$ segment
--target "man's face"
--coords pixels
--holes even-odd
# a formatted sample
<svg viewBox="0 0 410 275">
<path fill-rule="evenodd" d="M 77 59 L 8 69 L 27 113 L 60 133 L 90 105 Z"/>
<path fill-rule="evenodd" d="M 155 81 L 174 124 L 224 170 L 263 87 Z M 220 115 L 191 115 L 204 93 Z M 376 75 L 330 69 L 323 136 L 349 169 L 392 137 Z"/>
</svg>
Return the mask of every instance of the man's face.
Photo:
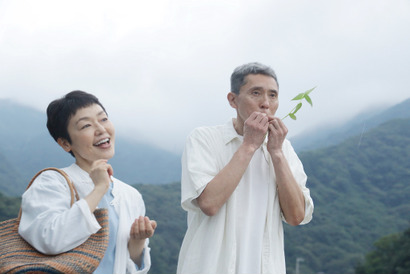
<svg viewBox="0 0 410 275">
<path fill-rule="evenodd" d="M 71 144 L 64 142 L 64 146 L 61 146 L 67 151 L 72 151 L 76 159 L 76 163 L 82 168 L 87 171 L 93 162 L 100 159 L 109 159 L 114 156 L 115 134 L 114 126 L 113 125 L 104 111 L 99 104 L 93 104 L 93 105 L 80 109 L 70 118 L 67 129 L 71 139 Z"/>
<path fill-rule="evenodd" d="M 278 86 L 274 78 L 266 75 L 258 74 L 251 74 L 245 77 L 245 84 L 240 89 L 239 95 L 232 93 L 227 94 L 231 106 L 237 110 L 237 123 L 243 124 L 248 117 L 255 111 L 267 114 L 272 117 L 274 116 L 278 108 L 279 103 L 278 98 L 278 92 L 279 94 Z"/>
</svg>

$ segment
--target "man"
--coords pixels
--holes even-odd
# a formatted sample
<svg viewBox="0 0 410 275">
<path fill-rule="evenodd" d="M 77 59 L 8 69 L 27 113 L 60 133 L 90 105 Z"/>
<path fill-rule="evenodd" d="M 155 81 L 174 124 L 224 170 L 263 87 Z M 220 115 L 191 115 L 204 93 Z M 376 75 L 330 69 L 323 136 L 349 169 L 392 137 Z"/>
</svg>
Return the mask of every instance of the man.
<svg viewBox="0 0 410 275">
<path fill-rule="evenodd" d="M 286 273 L 285 264 L 282 220 L 292 225 L 306 224 L 312 219 L 313 203 L 306 185 L 307 177 L 300 161 L 286 137 L 288 131 L 282 120 L 274 116 L 278 108 L 278 98 L 279 92 L 277 79 L 273 69 L 258 63 L 250 63 L 236 68 L 231 77 L 231 91 L 227 96 L 230 105 L 236 110 L 237 116 L 226 124 L 212 127 L 201 127 L 194 130 L 188 138 L 182 159 L 181 200 L 183 209 L 188 211 L 188 228 L 180 252 L 177 273 Z"/>
</svg>

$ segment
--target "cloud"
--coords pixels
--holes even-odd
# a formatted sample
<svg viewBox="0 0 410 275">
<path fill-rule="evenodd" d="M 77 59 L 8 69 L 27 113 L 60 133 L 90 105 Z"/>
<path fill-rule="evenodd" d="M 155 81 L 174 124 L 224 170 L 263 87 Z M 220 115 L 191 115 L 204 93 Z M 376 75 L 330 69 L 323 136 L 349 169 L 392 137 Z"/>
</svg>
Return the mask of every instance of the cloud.
<svg viewBox="0 0 410 275">
<path fill-rule="evenodd" d="M 314 107 L 303 107 L 297 122 L 289 121 L 290 136 L 321 124 L 351 118 L 363 109 L 373 106 L 398 103 L 408 97 L 406 78 L 410 62 L 409 1 L 316 1 L 71 1 L 0 1 L 0 98 L 11 98 L 44 111 L 50 101 L 74 89 L 80 89 L 96 94 L 104 104 L 118 128 L 118 132 L 133 138 L 150 142 L 172 151 L 181 152 L 186 136 L 194 127 L 224 123 L 236 113 L 227 104 L 226 95 L 229 91 L 229 77 L 235 67 L 249 61 L 258 61 L 272 66 L 278 74 L 281 91 L 279 115 L 283 115 L 294 106 L 289 100 L 299 92 L 318 86 L 312 95 Z"/>
</svg>

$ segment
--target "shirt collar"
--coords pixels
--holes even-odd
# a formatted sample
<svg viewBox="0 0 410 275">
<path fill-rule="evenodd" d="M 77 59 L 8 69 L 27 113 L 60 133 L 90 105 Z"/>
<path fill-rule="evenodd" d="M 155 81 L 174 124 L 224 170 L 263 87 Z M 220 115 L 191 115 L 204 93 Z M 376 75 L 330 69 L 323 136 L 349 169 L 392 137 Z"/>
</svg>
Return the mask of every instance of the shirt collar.
<svg viewBox="0 0 410 275">
<path fill-rule="evenodd" d="M 234 118 L 233 118 L 229 120 L 225 125 L 223 133 L 224 144 L 226 145 L 235 139 L 241 140 L 241 141 L 243 140 L 243 136 L 239 135 L 236 131 L 234 127 L 234 122 L 233 124 Z M 263 144 L 266 145 L 267 141 L 267 135 L 266 137 Z"/>
<path fill-rule="evenodd" d="M 236 131 L 233 123 L 234 119 L 230 119 L 225 125 L 223 132 L 223 137 L 225 145 L 226 145 L 235 139 L 241 139 L 241 137 Z"/>
<path fill-rule="evenodd" d="M 75 172 L 76 177 L 78 177 L 78 179 L 84 182 L 92 182 L 92 181 L 88 173 L 75 163 L 73 163 L 70 168 Z"/>
<path fill-rule="evenodd" d="M 92 185 L 94 188 L 94 184 L 90 176 L 89 177 L 89 173 L 84 170 L 75 163 L 74 163 L 68 168 L 73 172 L 72 175 L 75 175 L 75 181 L 82 182 L 83 184 Z M 110 182 L 110 188 L 112 189 L 111 193 L 112 193 L 114 197 L 119 192 L 114 188 L 114 183 L 116 180 L 113 176 L 112 178 L 113 182 Z"/>
</svg>

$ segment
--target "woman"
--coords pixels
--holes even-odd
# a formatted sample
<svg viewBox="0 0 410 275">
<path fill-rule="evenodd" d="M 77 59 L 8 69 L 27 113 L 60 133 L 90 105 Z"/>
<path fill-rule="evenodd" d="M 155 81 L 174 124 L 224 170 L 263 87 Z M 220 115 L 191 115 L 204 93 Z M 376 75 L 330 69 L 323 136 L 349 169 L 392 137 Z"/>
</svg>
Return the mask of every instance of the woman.
<svg viewBox="0 0 410 275">
<path fill-rule="evenodd" d="M 45 171 L 38 177 L 30 188 L 22 196 L 22 216 L 19 228 L 20 235 L 35 248 L 42 253 L 54 255 L 73 249 L 84 242 L 101 228 L 93 214 L 94 209 L 101 207 L 109 209 L 109 221 L 110 231 L 108 247 L 102 260 L 94 273 L 147 273 L 151 264 L 148 243 L 148 239 L 153 236 L 157 223 L 145 216 L 145 207 L 141 194 L 135 189 L 119 180 L 112 177 L 114 169 L 107 161 L 114 156 L 115 134 L 114 126 L 109 119 L 104 107 L 95 96 L 81 91 L 72 91 L 62 98 L 51 102 L 47 109 L 47 126 L 51 135 L 61 147 L 75 158 L 75 163 L 63 170 L 67 173 L 78 192 L 80 199 L 70 207 L 66 182 L 63 176 L 54 171 Z"/>
</svg>

